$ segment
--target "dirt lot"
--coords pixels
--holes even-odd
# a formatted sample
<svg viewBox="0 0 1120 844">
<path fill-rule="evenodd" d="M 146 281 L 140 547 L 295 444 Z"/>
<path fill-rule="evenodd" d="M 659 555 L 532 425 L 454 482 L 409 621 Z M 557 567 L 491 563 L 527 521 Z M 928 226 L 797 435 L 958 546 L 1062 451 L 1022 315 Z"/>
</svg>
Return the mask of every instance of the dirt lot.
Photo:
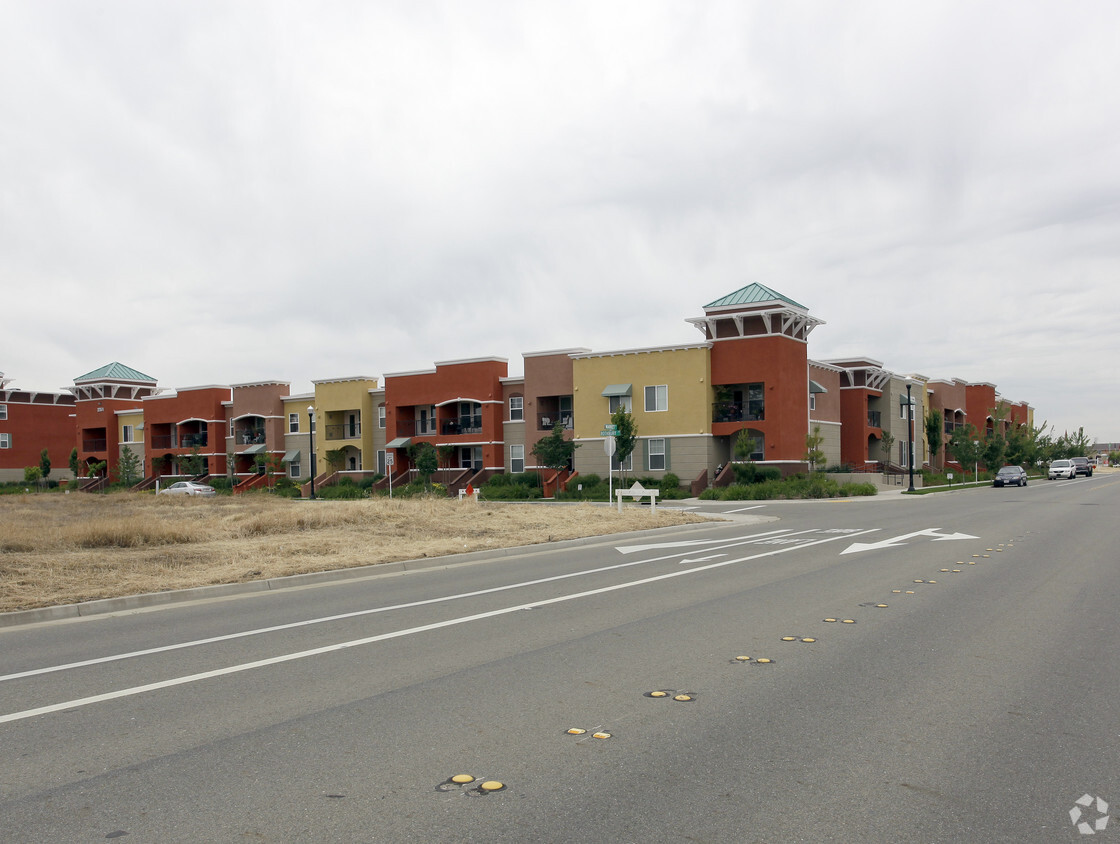
<svg viewBox="0 0 1120 844">
<path fill-rule="evenodd" d="M 597 535 L 702 521 L 701 517 L 659 508 L 654 516 L 645 508 L 629 508 L 623 513 L 589 505 L 559 506 L 492 504 L 445 500 L 297 501 L 254 495 L 208 499 L 159 497 L 124 493 L 108 495 L 50 494 L 0 497 L 0 612 L 80 602 L 87 600 L 250 580 Z"/>
</svg>

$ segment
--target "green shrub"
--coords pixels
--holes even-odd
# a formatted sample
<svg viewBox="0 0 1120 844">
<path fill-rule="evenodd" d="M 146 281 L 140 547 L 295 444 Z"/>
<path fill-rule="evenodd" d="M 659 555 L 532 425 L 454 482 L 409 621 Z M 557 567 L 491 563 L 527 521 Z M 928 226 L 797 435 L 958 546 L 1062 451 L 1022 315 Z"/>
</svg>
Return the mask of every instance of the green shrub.
<svg viewBox="0 0 1120 844">
<path fill-rule="evenodd" d="M 751 461 L 747 463 L 735 463 L 731 465 L 737 483 L 745 485 L 781 479 L 781 472 L 777 467 L 759 466 Z"/>
<path fill-rule="evenodd" d="M 316 497 L 327 500 L 351 500 L 360 499 L 368 497 L 367 491 L 360 488 L 352 482 L 348 483 L 340 481 L 338 484 L 322 487 L 316 490 Z"/>
<path fill-rule="evenodd" d="M 664 475 L 661 480 L 663 491 L 668 490 L 676 489 L 680 487 L 680 478 L 675 474 L 670 472 Z"/>
</svg>

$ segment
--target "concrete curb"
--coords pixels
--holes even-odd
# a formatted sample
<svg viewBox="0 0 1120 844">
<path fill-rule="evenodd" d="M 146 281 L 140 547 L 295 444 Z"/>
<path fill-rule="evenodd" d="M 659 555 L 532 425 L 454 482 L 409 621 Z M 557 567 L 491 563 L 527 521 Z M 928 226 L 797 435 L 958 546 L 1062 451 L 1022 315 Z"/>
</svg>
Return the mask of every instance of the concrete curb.
<svg viewBox="0 0 1120 844">
<path fill-rule="evenodd" d="M 699 523 L 588 537 L 435 557 L 399 561 L 230 584 L 223 584 L 163 592 L 133 595 L 5 613 L 0 613 L 0 629 L 57 621 L 84 618 L 210 599 L 330 584 L 348 580 L 358 580 L 411 571 L 476 563 L 499 558 L 507 558 L 544 550 L 550 551 L 601 543 L 607 544 L 630 538 L 703 528 L 711 525 Z M 711 513 L 713 520 L 734 521 L 770 521 L 767 517 L 750 516 L 737 518 Z"/>
</svg>

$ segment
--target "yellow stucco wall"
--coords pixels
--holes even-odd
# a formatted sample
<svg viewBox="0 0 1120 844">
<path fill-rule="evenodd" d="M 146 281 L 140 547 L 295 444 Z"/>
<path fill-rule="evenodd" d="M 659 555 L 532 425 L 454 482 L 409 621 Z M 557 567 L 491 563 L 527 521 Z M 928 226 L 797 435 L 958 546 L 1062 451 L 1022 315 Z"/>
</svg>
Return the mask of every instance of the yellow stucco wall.
<svg viewBox="0 0 1120 844">
<path fill-rule="evenodd" d="M 377 378 L 316 382 L 315 387 L 315 405 L 317 414 L 316 437 L 316 450 L 321 460 L 327 450 L 335 449 L 358 448 L 361 453 L 361 467 L 368 471 L 376 468 L 376 456 L 374 446 L 374 431 L 377 425 L 376 411 L 369 392 L 377 387 Z M 344 417 L 336 416 L 336 412 L 358 410 L 361 427 L 360 437 L 355 439 L 327 439 L 327 425 L 343 423 Z"/>
<path fill-rule="evenodd" d="M 608 385 L 632 384 L 632 413 L 640 437 L 709 433 L 711 429 L 711 407 L 713 400 L 708 349 L 703 346 L 659 350 L 629 351 L 574 358 L 573 362 L 575 435 L 576 439 L 599 438 L 604 425 L 609 422 L 609 400 L 601 394 Z M 645 410 L 644 387 L 657 385 L 667 386 L 667 410 L 651 412 Z"/>
<path fill-rule="evenodd" d="M 143 431 L 139 429 L 143 424 L 144 418 L 142 410 L 134 413 L 128 413 L 117 416 L 118 434 L 118 438 L 121 443 L 125 442 L 123 435 L 123 427 L 130 424 L 134 428 L 133 441 L 143 441 Z"/>
</svg>

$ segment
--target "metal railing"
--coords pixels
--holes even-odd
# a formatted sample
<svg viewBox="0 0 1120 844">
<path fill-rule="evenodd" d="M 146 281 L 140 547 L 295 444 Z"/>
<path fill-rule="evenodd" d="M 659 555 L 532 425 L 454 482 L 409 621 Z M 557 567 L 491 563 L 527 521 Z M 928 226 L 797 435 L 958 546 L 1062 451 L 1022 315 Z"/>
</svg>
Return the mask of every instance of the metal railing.
<svg viewBox="0 0 1120 844">
<path fill-rule="evenodd" d="M 560 414 L 554 414 L 550 413 L 542 414 L 538 414 L 538 425 L 537 430 L 542 431 L 551 431 L 559 423 L 564 430 L 572 430 L 574 426 L 574 414 L 570 412 Z"/>
<path fill-rule="evenodd" d="M 724 401 L 712 403 L 712 422 L 764 421 L 764 407 L 761 403 Z"/>
<path fill-rule="evenodd" d="M 360 439 L 361 435 L 361 423 L 352 424 L 344 423 L 345 424 L 326 425 L 324 429 L 326 440 L 343 440 Z"/>
</svg>

